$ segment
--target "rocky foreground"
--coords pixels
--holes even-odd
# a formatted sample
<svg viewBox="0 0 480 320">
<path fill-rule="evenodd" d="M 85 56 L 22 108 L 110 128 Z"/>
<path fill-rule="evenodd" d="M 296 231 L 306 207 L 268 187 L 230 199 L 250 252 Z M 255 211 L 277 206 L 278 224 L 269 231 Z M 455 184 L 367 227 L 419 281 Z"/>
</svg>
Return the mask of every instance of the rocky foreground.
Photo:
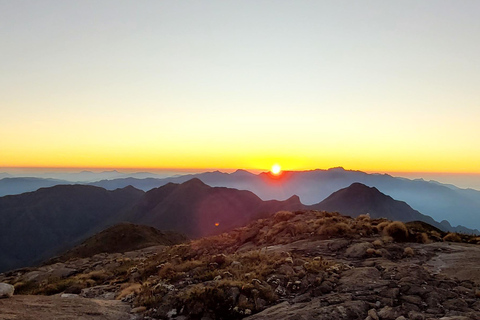
<svg viewBox="0 0 480 320">
<path fill-rule="evenodd" d="M 0 275 L 0 281 L 15 285 L 15 295 L 11 298 L 0 300 L 0 319 L 51 319 L 54 313 L 56 319 L 316 319 L 393 319 L 480 319 L 480 248 L 477 244 L 478 238 L 447 234 L 423 224 L 405 224 L 362 216 L 355 219 L 328 212 L 307 211 L 303 212 L 280 212 L 271 218 L 256 221 L 248 226 L 217 236 L 206 238 L 175 246 L 158 246 L 126 253 L 101 254 L 40 267 L 17 270 Z"/>
</svg>

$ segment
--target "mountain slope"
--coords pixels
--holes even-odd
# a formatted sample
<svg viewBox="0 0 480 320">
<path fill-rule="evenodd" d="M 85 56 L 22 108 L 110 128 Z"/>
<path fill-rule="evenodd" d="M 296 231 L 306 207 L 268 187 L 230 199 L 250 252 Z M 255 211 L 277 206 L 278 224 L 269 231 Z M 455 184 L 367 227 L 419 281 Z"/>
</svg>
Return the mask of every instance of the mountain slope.
<svg viewBox="0 0 480 320">
<path fill-rule="evenodd" d="M 45 178 L 23 177 L 7 177 L 0 180 L 0 197 L 6 195 L 14 195 L 37 190 L 40 188 L 51 187 L 56 185 L 65 184 L 69 184 L 70 182 L 62 180 Z"/>
<path fill-rule="evenodd" d="M 130 221 L 153 226 L 163 230 L 173 230 L 184 233 L 192 237 L 197 237 L 222 232 L 247 223 L 253 219 L 273 213 L 279 210 L 298 210 L 304 207 L 297 196 L 284 201 L 263 201 L 257 196 L 251 192 L 221 187 L 212 188 L 198 179 L 192 179 L 181 184 L 175 184 L 171 183 L 147 192 L 144 197 L 129 213 L 125 218 Z"/>
<path fill-rule="evenodd" d="M 53 187 L 42 188 L 37 191 L 14 196 L 0 197 L 0 271 L 27 265 L 46 258 L 71 247 L 87 237 L 116 222 L 118 213 L 132 207 L 145 193 L 132 187 L 110 191 L 98 187 L 78 185 L 61 185 Z"/>
<path fill-rule="evenodd" d="M 244 225 L 256 218 L 262 217 L 280 210 L 298 210 L 304 208 L 298 197 L 294 196 L 285 201 L 263 201 L 251 192 L 225 188 L 213 188 L 195 178 L 182 184 L 168 184 L 145 193 L 130 186 L 112 191 L 97 187 L 81 185 L 61 185 L 19 195 L 0 197 L 0 271 L 26 266 L 39 262 L 71 248 L 87 238 L 109 226 L 125 221 L 152 226 L 164 230 L 172 230 L 186 234 L 191 237 L 196 237 L 225 231 L 231 228 Z"/>
<path fill-rule="evenodd" d="M 187 241 L 186 237 L 176 232 L 164 232 L 152 227 L 127 223 L 122 223 L 106 229 L 84 241 L 84 242 L 63 254 L 49 261 L 49 263 L 53 263 L 62 261 L 66 261 L 70 259 L 90 257 L 96 254 L 103 253 L 111 253 L 132 251 L 152 246 L 161 245 L 174 245 Z"/>
<path fill-rule="evenodd" d="M 422 221 L 443 230 L 456 231 L 466 231 L 478 233 L 478 230 L 469 230 L 465 228 L 457 230 L 449 225 L 437 222 L 429 216 L 421 214 L 419 211 L 412 209 L 406 202 L 395 200 L 391 197 L 384 194 L 374 187 L 369 187 L 360 183 L 352 183 L 349 187 L 336 191 L 320 203 L 311 206 L 309 207 L 315 210 L 336 211 L 354 217 L 359 215 L 368 213 L 373 218 L 386 218 L 392 220 L 397 220 L 406 222 L 411 221 Z"/>
</svg>

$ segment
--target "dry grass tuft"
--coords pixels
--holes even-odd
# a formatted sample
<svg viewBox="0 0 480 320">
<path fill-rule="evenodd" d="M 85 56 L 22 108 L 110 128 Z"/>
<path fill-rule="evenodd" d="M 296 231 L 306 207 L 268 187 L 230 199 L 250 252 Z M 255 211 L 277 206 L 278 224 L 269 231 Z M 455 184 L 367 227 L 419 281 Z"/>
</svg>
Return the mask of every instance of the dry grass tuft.
<svg viewBox="0 0 480 320">
<path fill-rule="evenodd" d="M 380 248 L 378 247 L 383 247 L 384 245 L 383 241 L 379 239 L 376 239 L 376 240 L 371 243 L 375 246 L 374 247 Z"/>
<path fill-rule="evenodd" d="M 416 239 L 418 243 L 422 243 L 425 244 L 433 242 L 431 241 L 426 233 L 419 233 L 421 234 L 417 234 Z"/>
<path fill-rule="evenodd" d="M 392 237 L 394 241 L 399 242 L 403 242 L 407 241 L 408 237 L 408 231 L 404 223 L 399 221 L 394 221 L 390 223 L 383 229 L 383 233 L 388 236 Z"/>
<path fill-rule="evenodd" d="M 287 221 L 293 218 L 296 215 L 292 212 L 288 211 L 278 211 L 273 217 L 275 222 Z"/>
<path fill-rule="evenodd" d="M 443 239 L 444 241 L 453 242 L 462 242 L 462 240 L 458 233 L 448 233 Z"/>
<path fill-rule="evenodd" d="M 123 285 L 122 284 L 122 289 L 115 299 L 120 300 L 125 297 L 131 294 L 139 294 L 142 288 L 142 285 L 138 283 L 127 283 Z"/>
<path fill-rule="evenodd" d="M 406 247 L 404 250 L 404 256 L 411 257 L 415 255 L 414 250 L 410 247 Z"/>
</svg>

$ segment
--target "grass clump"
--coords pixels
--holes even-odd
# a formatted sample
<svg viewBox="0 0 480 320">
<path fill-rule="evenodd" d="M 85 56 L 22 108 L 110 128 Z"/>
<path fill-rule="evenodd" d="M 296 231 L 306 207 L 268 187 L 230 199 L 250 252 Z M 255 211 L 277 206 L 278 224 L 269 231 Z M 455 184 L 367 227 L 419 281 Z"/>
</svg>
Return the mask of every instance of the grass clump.
<svg viewBox="0 0 480 320">
<path fill-rule="evenodd" d="M 383 229 L 384 236 L 385 235 L 393 238 L 394 241 L 399 242 L 404 242 L 408 240 L 408 234 L 409 236 L 408 230 L 404 223 L 399 221 L 394 221 L 390 223 Z"/>
<path fill-rule="evenodd" d="M 462 242 L 462 240 L 459 234 L 457 233 L 449 233 L 443 237 L 443 240 L 449 242 Z"/>
</svg>

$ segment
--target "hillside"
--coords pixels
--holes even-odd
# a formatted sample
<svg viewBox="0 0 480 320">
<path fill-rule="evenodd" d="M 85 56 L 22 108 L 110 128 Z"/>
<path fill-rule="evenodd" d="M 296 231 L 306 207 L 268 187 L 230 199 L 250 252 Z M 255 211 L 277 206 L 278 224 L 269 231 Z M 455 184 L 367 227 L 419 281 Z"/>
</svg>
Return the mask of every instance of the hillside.
<svg viewBox="0 0 480 320">
<path fill-rule="evenodd" d="M 256 218 L 268 215 L 280 210 L 298 210 L 304 207 L 297 196 L 285 201 L 263 201 L 251 192 L 225 188 L 213 188 L 195 178 L 182 184 L 168 184 L 145 193 L 130 186 L 112 191 L 97 187 L 80 185 L 61 185 L 19 195 L 0 197 L 0 271 L 31 265 L 52 257 L 77 245 L 90 236 L 110 226 L 127 221 L 132 223 L 148 225 L 163 230 L 173 230 L 194 237 L 223 232 L 232 228 L 244 225 Z"/>
<path fill-rule="evenodd" d="M 148 191 L 136 206 L 125 216 L 126 220 L 141 224 L 150 225 L 162 230 L 174 230 L 185 234 L 191 237 L 198 237 L 222 232 L 248 223 L 255 218 L 266 216 L 280 210 L 299 210 L 304 208 L 298 197 L 292 197 L 285 201 L 263 201 L 252 192 L 221 187 L 213 188 L 205 184 L 200 180 L 195 178 L 181 184 L 170 183 L 164 186 Z"/>
<path fill-rule="evenodd" d="M 475 320 L 480 318 L 480 278 L 477 271 L 480 257 L 479 238 L 444 233 L 423 222 L 408 224 L 360 216 L 355 219 L 335 213 L 308 210 L 295 212 L 281 211 L 268 218 L 255 221 L 246 226 L 218 235 L 199 239 L 171 247 L 160 246 L 124 253 L 102 254 L 39 267 L 12 271 L 0 275 L 0 281 L 14 285 L 19 296 L 11 298 L 13 303 L 0 302 L 0 308 L 12 317 L 23 314 L 25 305 L 40 300 L 25 294 L 56 295 L 75 301 L 76 308 L 60 308 L 66 304 L 56 296 L 43 298 L 42 307 L 33 309 L 30 314 L 40 319 L 51 314 L 62 316 L 79 314 L 82 305 L 91 306 L 94 301 L 121 300 L 135 319 L 164 319 L 179 318 L 187 320 L 202 319 L 222 320 L 233 319 L 263 320 L 272 319 L 369 320 L 374 319 Z M 97 310 L 96 316 L 108 315 L 108 309 Z"/>
<path fill-rule="evenodd" d="M 117 222 L 118 214 L 130 208 L 140 200 L 144 192 L 131 187 L 110 191 L 93 186 L 75 185 L 60 185 L 48 188 L 42 188 L 37 191 L 14 196 L 0 197 L 0 271 L 28 265 L 39 262 L 72 247 L 88 237 Z"/>
<path fill-rule="evenodd" d="M 122 223 L 106 229 L 84 241 L 83 243 L 69 250 L 61 255 L 50 260 L 48 263 L 64 262 L 70 259 L 90 257 L 96 254 L 103 253 L 112 253 L 132 251 L 152 246 L 163 245 L 175 245 L 187 241 L 186 237 L 178 233 L 169 231 L 161 231 L 152 227 L 127 223 Z"/>
<path fill-rule="evenodd" d="M 397 220 L 405 222 L 412 221 L 422 221 L 445 231 L 450 231 L 459 232 L 480 234 L 478 230 L 469 229 L 464 227 L 453 227 L 449 224 L 437 222 L 429 216 L 422 214 L 416 210 L 412 209 L 406 202 L 396 200 L 389 196 L 384 194 L 374 187 L 369 187 L 360 183 L 354 183 L 348 187 L 338 190 L 321 202 L 308 207 L 317 210 L 336 211 L 349 216 L 356 217 L 362 214 L 368 214 L 373 218 L 384 218 L 392 220 Z"/>
<path fill-rule="evenodd" d="M 336 211 L 354 217 L 367 213 L 373 218 L 384 218 L 392 220 L 397 220 L 405 222 L 414 221 L 422 221 L 445 231 L 480 234 L 480 231 L 461 226 L 453 227 L 448 223 L 435 221 L 432 217 L 423 214 L 409 206 L 406 202 L 396 200 L 389 196 L 384 194 L 374 187 L 369 187 L 360 183 L 354 183 L 348 187 L 338 190 L 321 202 L 309 207 L 316 210 Z"/>
</svg>

